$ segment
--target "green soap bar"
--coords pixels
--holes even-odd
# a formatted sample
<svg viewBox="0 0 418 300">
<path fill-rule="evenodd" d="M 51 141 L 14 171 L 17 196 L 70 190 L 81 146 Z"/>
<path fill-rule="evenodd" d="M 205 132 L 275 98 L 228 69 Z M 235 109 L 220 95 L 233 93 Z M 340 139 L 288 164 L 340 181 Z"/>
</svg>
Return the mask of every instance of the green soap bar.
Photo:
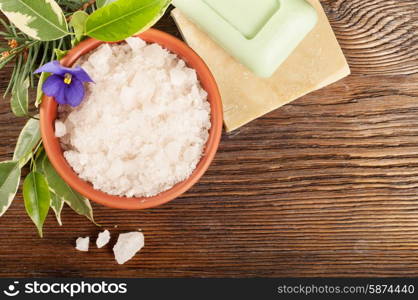
<svg viewBox="0 0 418 300">
<path fill-rule="evenodd" d="M 313 28 L 317 21 L 317 15 L 315 9 L 304 0 L 182 0 L 173 0 L 173 4 L 228 52 L 257 75 L 261 77 L 270 77 L 287 58 L 304 38 Z"/>
</svg>

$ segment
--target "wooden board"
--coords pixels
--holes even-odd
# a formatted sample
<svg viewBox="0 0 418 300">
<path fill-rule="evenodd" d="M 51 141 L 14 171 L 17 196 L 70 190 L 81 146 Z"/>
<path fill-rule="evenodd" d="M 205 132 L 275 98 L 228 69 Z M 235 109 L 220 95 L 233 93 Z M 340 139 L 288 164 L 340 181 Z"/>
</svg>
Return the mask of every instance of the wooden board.
<svg viewBox="0 0 418 300">
<path fill-rule="evenodd" d="M 145 247 L 135 259 L 122 266 L 115 264 L 110 246 L 87 253 L 78 252 L 73 248 L 76 237 L 88 235 L 94 237 L 100 230 L 68 209 L 63 212 L 63 227 L 57 225 L 52 214 L 47 219 L 44 239 L 40 239 L 24 210 L 22 198 L 17 197 L 8 212 L 0 220 L 0 276 L 163 277 L 240 277 L 263 276 L 273 277 L 306 276 L 418 276 L 418 35 L 418 7 L 415 0 L 329 0 L 322 2 L 354 74 L 331 86 L 306 96 L 247 125 L 237 132 L 224 136 L 216 160 L 199 184 L 184 196 L 162 207 L 146 211 L 118 211 L 94 205 L 96 220 L 113 233 L 112 244 L 118 232 L 142 228 L 146 238 Z M 0 160 L 10 159 L 23 120 L 12 117 L 5 100 L 0 105 Z M 167 15 L 157 27 L 179 35 L 172 21 Z M 4 69 L 0 74 L 0 87 L 3 92 L 11 69 Z"/>
</svg>

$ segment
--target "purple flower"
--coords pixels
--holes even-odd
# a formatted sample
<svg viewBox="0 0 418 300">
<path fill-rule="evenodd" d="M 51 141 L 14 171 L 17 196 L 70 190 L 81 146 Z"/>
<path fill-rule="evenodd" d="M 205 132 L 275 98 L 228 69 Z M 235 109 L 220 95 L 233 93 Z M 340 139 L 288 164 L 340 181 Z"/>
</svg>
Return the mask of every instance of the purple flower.
<svg viewBox="0 0 418 300">
<path fill-rule="evenodd" d="M 84 82 L 94 82 L 82 67 L 69 68 L 61 66 L 58 61 L 53 61 L 44 65 L 35 71 L 34 74 L 43 72 L 52 73 L 52 75 L 46 79 L 42 87 L 43 92 L 48 96 L 53 97 L 60 104 L 68 104 L 74 107 L 79 105 L 85 96 Z"/>
</svg>

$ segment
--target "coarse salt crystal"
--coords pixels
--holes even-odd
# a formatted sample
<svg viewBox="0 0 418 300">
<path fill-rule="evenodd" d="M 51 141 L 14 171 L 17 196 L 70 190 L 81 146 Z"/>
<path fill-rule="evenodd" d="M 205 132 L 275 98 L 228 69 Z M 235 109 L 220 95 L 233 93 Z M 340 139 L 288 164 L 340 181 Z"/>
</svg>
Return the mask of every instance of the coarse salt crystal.
<svg viewBox="0 0 418 300">
<path fill-rule="evenodd" d="M 110 232 L 107 230 L 104 231 L 98 234 L 98 236 L 96 240 L 96 244 L 98 248 L 101 248 L 107 244 L 110 240 Z"/>
<path fill-rule="evenodd" d="M 136 253 L 142 249 L 144 245 L 144 236 L 141 232 L 135 231 L 137 232 L 132 232 L 120 234 L 116 243 L 113 248 L 115 258 L 118 264 L 123 264 L 128 261 L 134 257 Z"/>
<path fill-rule="evenodd" d="M 151 44 L 144 47 L 143 53 L 145 57 L 149 58 L 147 61 L 148 64 L 157 67 L 163 67 L 165 60 L 169 53 L 160 46 L 157 44 Z"/>
<path fill-rule="evenodd" d="M 138 50 L 146 46 L 146 42 L 145 42 L 141 39 L 133 37 L 131 37 L 126 39 L 127 44 L 128 44 L 133 51 Z"/>
<path fill-rule="evenodd" d="M 98 48 L 98 50 L 92 53 L 89 57 L 88 61 L 96 68 L 101 68 L 108 64 L 113 54 L 111 46 L 108 44 L 103 44 L 102 46 Z"/>
<path fill-rule="evenodd" d="M 187 79 L 187 75 L 182 69 L 178 68 L 175 68 L 170 71 L 170 78 L 173 85 L 178 86 L 182 85 Z"/>
<path fill-rule="evenodd" d="M 81 179 L 91 182 L 94 188 L 112 195 L 132 197 L 150 197 L 167 190 L 190 176 L 200 160 L 209 135 L 210 124 L 210 106 L 207 100 L 207 94 L 200 85 L 195 70 L 188 68 L 183 60 L 156 44 L 147 44 L 139 38 L 130 38 L 125 45 L 114 45 L 104 44 L 90 54 L 80 60 L 80 66 L 88 68 L 95 83 L 86 85 L 86 97 L 80 106 L 73 108 L 59 108 L 59 118 L 56 123 L 56 136 L 60 138 L 65 158 Z"/>
<path fill-rule="evenodd" d="M 66 128 L 65 124 L 61 121 L 60 120 L 56 120 L 55 123 L 55 133 L 56 137 L 60 138 L 66 135 Z"/>
<path fill-rule="evenodd" d="M 82 238 L 84 237 L 78 237 L 76 241 L 76 249 L 80 251 L 87 252 L 89 249 L 89 237 Z"/>
</svg>

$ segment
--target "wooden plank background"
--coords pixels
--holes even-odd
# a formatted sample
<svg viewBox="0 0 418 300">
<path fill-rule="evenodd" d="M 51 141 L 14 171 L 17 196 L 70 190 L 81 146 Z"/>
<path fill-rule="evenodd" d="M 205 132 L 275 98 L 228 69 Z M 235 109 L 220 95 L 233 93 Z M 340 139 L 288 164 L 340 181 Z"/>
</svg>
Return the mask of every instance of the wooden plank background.
<svg viewBox="0 0 418 300">
<path fill-rule="evenodd" d="M 118 233 L 128 230 L 143 229 L 147 246 L 131 261 L 122 267 L 115 263 L 110 245 L 102 249 L 92 248 L 89 253 L 79 253 L 73 248 L 76 237 L 88 235 L 95 237 L 99 229 L 67 208 L 63 213 L 64 226 L 58 227 L 52 214 L 47 219 L 44 238 L 40 239 L 25 212 L 21 196 L 17 197 L 8 212 L 0 220 L 0 276 L 186 277 L 319 276 L 325 277 L 346 276 L 418 276 L 418 4 L 417 0 L 328 0 L 322 2 L 354 74 L 344 80 L 302 98 L 255 121 L 232 134 L 224 135 L 215 161 L 199 184 L 184 196 L 160 208 L 144 211 L 120 211 L 94 205 L 96 221 L 112 231 L 112 245 Z M 23 120 L 12 117 L 7 100 L 0 103 L 0 160 L 10 159 Z M 166 16 L 157 27 L 179 36 L 170 17 Z M 11 69 L 0 71 L 0 89 L 4 90 Z"/>
</svg>

